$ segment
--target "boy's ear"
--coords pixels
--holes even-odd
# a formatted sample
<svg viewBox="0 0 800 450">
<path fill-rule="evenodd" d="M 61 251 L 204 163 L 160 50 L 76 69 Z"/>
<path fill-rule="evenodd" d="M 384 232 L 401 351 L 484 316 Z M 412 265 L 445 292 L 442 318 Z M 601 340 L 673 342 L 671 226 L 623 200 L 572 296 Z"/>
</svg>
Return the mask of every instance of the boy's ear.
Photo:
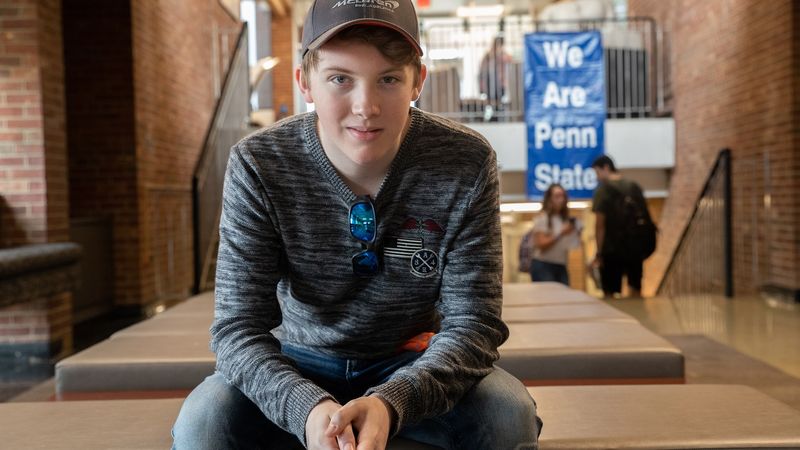
<svg viewBox="0 0 800 450">
<path fill-rule="evenodd" d="M 301 67 L 299 64 L 295 69 L 295 80 L 300 91 L 306 103 L 313 103 L 313 99 L 311 93 L 310 87 L 307 79 L 303 76 Z"/>
<path fill-rule="evenodd" d="M 427 75 L 427 67 L 422 63 L 420 70 L 418 81 L 417 85 L 414 88 L 413 96 L 415 101 L 419 100 Z"/>
</svg>

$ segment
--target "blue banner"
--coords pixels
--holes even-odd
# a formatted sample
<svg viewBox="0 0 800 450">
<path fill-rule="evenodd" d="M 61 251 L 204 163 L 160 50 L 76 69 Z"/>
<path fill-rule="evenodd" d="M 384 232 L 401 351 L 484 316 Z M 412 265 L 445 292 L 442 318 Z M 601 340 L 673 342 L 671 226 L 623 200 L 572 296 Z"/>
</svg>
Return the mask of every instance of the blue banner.
<svg viewBox="0 0 800 450">
<path fill-rule="evenodd" d="M 525 53 L 524 78 L 526 101 L 525 117 L 528 135 L 528 158 L 527 191 L 529 199 L 540 199 L 550 184 L 559 182 L 568 192 L 571 199 L 591 198 L 593 191 L 597 186 L 596 174 L 590 166 L 596 158 L 604 153 L 604 129 L 606 113 L 605 80 L 601 37 L 598 31 L 569 33 L 534 33 L 525 35 Z"/>
</svg>

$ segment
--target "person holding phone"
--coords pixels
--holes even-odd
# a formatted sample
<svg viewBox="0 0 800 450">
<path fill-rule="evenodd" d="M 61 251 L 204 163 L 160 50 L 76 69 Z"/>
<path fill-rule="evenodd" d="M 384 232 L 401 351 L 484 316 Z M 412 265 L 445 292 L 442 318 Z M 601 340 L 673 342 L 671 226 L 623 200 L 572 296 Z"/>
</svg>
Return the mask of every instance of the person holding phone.
<svg viewBox="0 0 800 450">
<path fill-rule="evenodd" d="M 546 281 L 554 281 L 569 285 L 569 278 L 567 268 L 568 253 L 570 249 L 580 246 L 580 233 L 582 226 L 574 217 L 569 217 L 568 204 L 568 196 L 566 191 L 560 184 L 551 184 L 544 195 L 543 204 L 543 212 L 534 220 L 533 231 L 533 258 L 530 268 L 531 279 L 535 282 Z"/>
</svg>

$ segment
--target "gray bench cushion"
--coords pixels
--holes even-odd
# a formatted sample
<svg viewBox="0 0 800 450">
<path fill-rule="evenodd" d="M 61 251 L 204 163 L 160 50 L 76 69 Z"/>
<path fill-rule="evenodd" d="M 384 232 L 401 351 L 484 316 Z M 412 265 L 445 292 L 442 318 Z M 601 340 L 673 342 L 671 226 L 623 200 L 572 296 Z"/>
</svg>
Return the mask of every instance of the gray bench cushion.
<svg viewBox="0 0 800 450">
<path fill-rule="evenodd" d="M 169 308 L 159 315 L 162 316 L 193 315 L 200 315 L 209 317 L 213 317 L 214 311 L 214 292 L 206 292 L 190 298 L 174 306 Z"/>
<path fill-rule="evenodd" d="M 510 323 L 510 339 L 500 348 L 501 357 L 497 364 L 529 384 L 549 384 L 557 380 L 574 383 L 592 380 L 596 382 L 648 378 L 655 382 L 678 382 L 683 379 L 683 357 L 679 350 L 663 339 L 636 323 L 616 322 L 586 322 Z M 170 390 L 191 389 L 214 371 L 215 359 L 208 347 L 208 337 L 204 333 L 166 336 L 117 336 L 61 361 L 56 366 L 56 385 L 58 393 L 140 390 Z"/>
<path fill-rule="evenodd" d="M 500 348 L 500 359 L 496 364 L 529 384 L 549 384 L 557 380 L 564 383 L 568 380 L 606 382 L 616 379 L 626 382 L 635 379 L 652 378 L 654 382 L 680 382 L 684 375 L 684 362 L 682 353 L 667 341 L 637 323 L 619 322 L 583 322 L 524 323 L 509 323 L 510 337 Z"/>
<path fill-rule="evenodd" d="M 749 387 L 724 385 L 697 385 L 596 386 L 542 387 L 529 388 L 537 402 L 538 412 L 544 422 L 540 443 L 540 450 L 570 449 L 575 450 L 604 448 L 645 450 L 656 449 L 800 448 L 800 413 L 793 409 Z"/>
<path fill-rule="evenodd" d="M 560 305 L 518 306 L 504 307 L 502 311 L 502 318 L 506 323 L 525 322 L 549 322 L 572 321 L 583 321 L 587 320 L 637 322 L 633 317 L 601 302 L 595 303 L 571 303 Z"/>
<path fill-rule="evenodd" d="M 174 336 L 123 336 L 103 341 L 87 349 L 57 363 L 55 373 L 57 393 L 96 391 L 153 390 L 171 390 L 192 389 L 215 370 L 215 356 L 209 349 L 209 338 L 198 335 L 176 335 Z"/>
<path fill-rule="evenodd" d="M 162 400 L 132 400 L 14 403 L 0 404 L 0 434 L 3 448 L 15 449 L 80 450 L 107 449 L 167 449 L 173 444 L 170 432 L 184 399 L 166 399 Z M 434 447 L 406 440 L 398 439 L 389 443 L 388 450 L 435 450 Z"/>
<path fill-rule="evenodd" d="M 199 315 L 178 315 L 166 316 L 163 312 L 162 314 L 130 326 L 112 334 L 111 340 L 123 336 L 165 336 L 184 335 L 191 334 L 203 336 L 207 340 L 211 339 L 209 330 L 213 320 L 213 314 Z"/>
<path fill-rule="evenodd" d="M 503 284 L 503 306 L 530 306 L 575 303 L 597 303 L 602 302 L 598 299 L 590 296 L 584 292 L 570 289 L 565 287 L 561 288 L 551 287 L 543 289 L 531 284 Z"/>
</svg>

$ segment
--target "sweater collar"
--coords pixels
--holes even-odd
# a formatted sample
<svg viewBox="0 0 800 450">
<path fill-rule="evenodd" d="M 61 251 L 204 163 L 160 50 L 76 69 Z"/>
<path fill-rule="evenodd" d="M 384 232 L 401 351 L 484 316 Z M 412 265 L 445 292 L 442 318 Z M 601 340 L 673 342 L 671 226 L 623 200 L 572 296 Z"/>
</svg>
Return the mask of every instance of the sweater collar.
<svg viewBox="0 0 800 450">
<path fill-rule="evenodd" d="M 348 204 L 354 201 L 357 197 L 340 176 L 324 151 L 317 130 L 317 112 L 311 112 L 304 118 L 303 129 L 307 148 L 311 155 L 326 178 Z M 410 111 L 410 123 L 398 150 L 380 187 L 375 201 L 377 202 L 383 192 L 396 176 L 408 154 L 420 130 L 424 116 L 420 110 L 412 107 Z"/>
</svg>

